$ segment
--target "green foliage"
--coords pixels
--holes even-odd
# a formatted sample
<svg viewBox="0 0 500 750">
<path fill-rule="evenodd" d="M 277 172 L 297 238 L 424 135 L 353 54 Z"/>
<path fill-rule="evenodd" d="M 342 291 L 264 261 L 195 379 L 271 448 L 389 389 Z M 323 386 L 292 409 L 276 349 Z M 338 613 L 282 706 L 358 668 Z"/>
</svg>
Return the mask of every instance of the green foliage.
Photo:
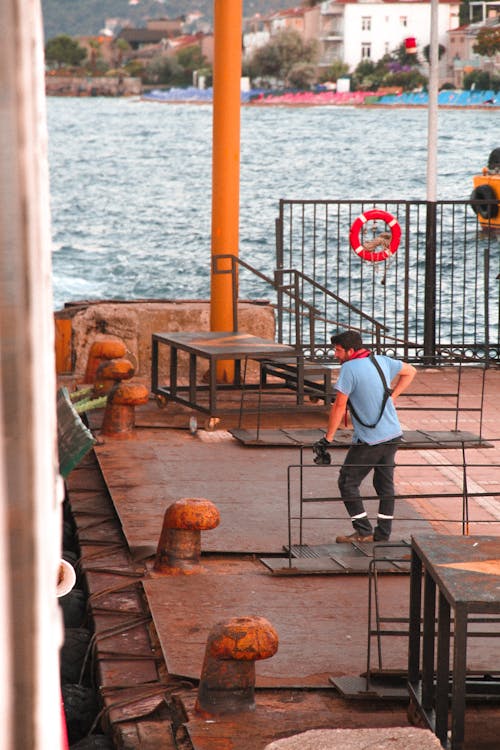
<svg viewBox="0 0 500 750">
<path fill-rule="evenodd" d="M 430 45 L 426 45 L 423 49 L 423 52 L 425 60 L 429 63 L 430 61 Z M 445 52 L 446 52 L 446 48 L 443 45 L 439 44 L 438 47 L 438 59 L 441 59 Z"/>
<path fill-rule="evenodd" d="M 340 78 L 345 77 L 349 72 L 349 66 L 339 60 L 335 61 L 329 66 L 321 70 L 319 77 L 319 82 L 336 81 Z"/>
<path fill-rule="evenodd" d="M 500 91 L 500 77 L 492 75 L 489 72 L 477 69 L 464 76 L 463 87 L 466 91 L 474 88 L 481 91 L 492 90 L 497 92 Z"/>
<path fill-rule="evenodd" d="M 286 82 L 293 67 L 298 64 L 316 64 L 318 53 L 316 41 L 305 43 L 299 33 L 293 30 L 284 30 L 273 36 L 267 44 L 256 50 L 250 62 L 251 77 L 274 79 L 282 83 Z"/>
<path fill-rule="evenodd" d="M 459 25 L 461 26 L 466 25 L 470 23 L 469 12 L 469 0 L 463 0 L 459 7 Z"/>
<path fill-rule="evenodd" d="M 131 77 L 141 78 L 143 81 L 145 77 L 145 72 L 144 65 L 140 61 L 136 60 L 131 60 L 124 65 L 127 74 Z"/>
<path fill-rule="evenodd" d="M 126 40 L 122 38 L 114 39 L 113 45 L 116 51 L 116 66 L 121 67 L 126 59 L 127 53 L 129 53 L 131 49 L 130 44 Z"/>
<path fill-rule="evenodd" d="M 213 72 L 211 66 L 201 68 L 197 70 L 199 76 L 203 76 L 205 79 L 205 86 L 210 88 L 213 84 Z"/>
<path fill-rule="evenodd" d="M 483 56 L 492 57 L 496 55 L 500 50 L 500 25 L 497 24 L 495 27 L 484 27 L 479 30 L 476 38 L 476 42 L 473 46 L 473 51 L 478 54 Z"/>
<path fill-rule="evenodd" d="M 398 61 L 401 65 L 410 66 L 414 66 L 416 63 L 416 54 L 407 52 L 404 40 L 395 51 L 393 54 L 393 58 Z"/>
<path fill-rule="evenodd" d="M 60 35 L 48 41 L 45 47 L 45 56 L 46 62 L 49 67 L 62 67 L 67 66 L 76 67 L 80 65 L 87 56 L 86 50 L 75 41 L 66 35 Z"/>
<path fill-rule="evenodd" d="M 401 63 L 398 59 L 398 51 L 393 56 L 386 55 L 378 61 L 365 60 L 359 63 L 352 76 L 352 90 L 376 90 L 381 87 L 401 87 L 407 92 L 427 85 L 427 78 L 423 76 L 415 65 L 415 56 L 413 56 L 413 66 Z"/>
<path fill-rule="evenodd" d="M 288 73 L 287 78 L 285 82 L 287 86 L 298 89 L 305 90 L 310 89 L 317 79 L 317 68 L 313 63 L 303 62 L 299 62 L 292 66 Z"/>
<path fill-rule="evenodd" d="M 355 69 L 351 78 L 353 90 L 375 90 L 385 84 L 385 79 L 389 73 L 388 68 L 388 64 L 391 60 L 390 56 L 386 55 L 378 61 L 366 60 L 361 61 Z"/>
<path fill-rule="evenodd" d="M 191 46 L 179 51 L 176 56 L 176 60 L 183 72 L 182 79 L 177 85 L 186 86 L 192 85 L 193 81 L 193 72 L 203 68 L 207 68 L 208 64 L 206 59 L 203 55 L 200 48 L 197 44 L 196 46 Z"/>
<path fill-rule="evenodd" d="M 193 46 L 180 51 L 178 54 L 172 57 L 159 57 L 153 58 L 146 68 L 145 73 L 145 82 L 172 87 L 186 87 L 193 84 L 193 74 L 195 70 L 200 75 L 205 75 L 207 85 L 211 85 L 212 71 L 201 51 L 198 46 Z"/>
<path fill-rule="evenodd" d="M 404 91 L 411 91 L 422 88 L 427 86 L 428 79 L 417 70 L 416 69 L 409 71 L 402 71 L 388 74 L 384 79 L 383 84 L 385 86 L 401 86 Z"/>
<path fill-rule="evenodd" d="M 147 83 L 159 84 L 171 87 L 183 85 L 182 83 L 184 75 L 184 71 L 175 57 L 156 57 L 147 66 L 145 72 L 145 79 Z"/>
</svg>

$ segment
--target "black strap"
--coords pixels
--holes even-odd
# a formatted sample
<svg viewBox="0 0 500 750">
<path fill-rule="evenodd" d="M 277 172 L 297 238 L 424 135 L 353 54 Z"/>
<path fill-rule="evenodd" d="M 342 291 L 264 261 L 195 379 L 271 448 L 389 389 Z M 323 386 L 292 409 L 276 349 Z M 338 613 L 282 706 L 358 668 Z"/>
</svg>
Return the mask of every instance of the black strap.
<svg viewBox="0 0 500 750">
<path fill-rule="evenodd" d="M 369 353 L 369 358 L 377 370 L 382 381 L 384 389 L 384 393 L 379 415 L 376 421 L 372 424 L 367 424 L 362 421 L 356 412 L 350 400 L 347 401 L 350 410 L 355 419 L 363 426 L 369 428 L 375 428 L 382 416 L 387 402 L 392 393 L 392 389 L 388 385 L 384 374 L 373 353 Z"/>
</svg>

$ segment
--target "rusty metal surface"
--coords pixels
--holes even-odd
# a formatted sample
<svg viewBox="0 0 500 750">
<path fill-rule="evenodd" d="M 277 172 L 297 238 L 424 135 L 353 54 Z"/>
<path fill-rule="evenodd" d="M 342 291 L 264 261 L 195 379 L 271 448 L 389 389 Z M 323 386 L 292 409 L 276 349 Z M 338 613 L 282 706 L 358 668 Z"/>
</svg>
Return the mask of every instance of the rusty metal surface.
<svg viewBox="0 0 500 750">
<path fill-rule="evenodd" d="M 365 652 L 368 584 L 365 576 L 352 577 L 347 588 L 337 576 L 315 576 L 296 578 L 275 578 L 257 561 L 207 559 L 204 563 L 205 571 L 199 575 L 158 577 L 153 574 L 144 583 L 149 605 L 170 673 L 195 679 L 199 679 L 208 632 L 213 625 L 223 619 L 258 614 L 268 620 L 277 631 L 279 639 L 278 653 L 271 658 L 256 664 L 256 686 L 277 687 L 293 686 L 310 687 L 328 687 L 330 674 L 360 673 L 365 667 Z M 400 576 L 384 589 L 388 603 L 401 615 L 407 615 L 408 578 Z M 405 643 L 394 644 L 389 664 L 394 668 L 404 668 L 407 659 Z"/>
<path fill-rule="evenodd" d="M 138 431 L 136 440 L 122 442 L 119 446 L 109 439 L 96 447 L 95 451 L 132 553 L 154 554 L 160 537 L 165 509 L 182 497 L 203 497 L 213 502 L 220 512 L 221 522 L 217 528 L 202 533 L 201 545 L 204 552 L 254 553 L 260 556 L 282 553 L 288 541 L 287 510 L 287 473 L 289 465 L 299 463 L 299 448 L 283 448 L 248 450 L 226 433 L 218 440 L 218 433 L 203 433 L 193 436 L 186 430 L 147 429 Z M 337 534 L 345 533 L 349 526 L 343 505 L 339 500 L 326 511 L 324 504 L 319 515 L 331 518 L 307 522 L 307 535 L 304 541 L 311 545 L 331 543 Z M 409 535 L 415 528 L 414 519 L 424 519 L 417 511 L 403 501 L 398 501 L 398 517 L 408 519 L 399 521 L 396 533 L 401 537 Z M 335 472 L 322 472 L 320 466 L 315 488 L 337 492 Z M 363 485 L 365 496 L 373 496 L 369 478 Z"/>
<path fill-rule="evenodd" d="M 464 602 L 469 612 L 496 613 L 500 612 L 500 538 L 483 536 L 467 537 L 451 536 L 447 537 L 425 536 L 416 535 L 412 541 L 426 567 L 439 581 L 440 590 L 444 592 L 451 606 Z"/>
<path fill-rule="evenodd" d="M 137 440 L 121 445 L 119 450 L 108 442 L 98 447 L 96 453 L 131 548 L 149 548 L 154 553 L 160 536 L 165 510 L 173 502 L 183 497 L 205 497 L 215 504 L 221 514 L 221 523 L 217 528 L 203 533 L 201 542 L 203 551 L 220 551 L 264 554 L 281 552 L 287 539 L 287 516 L 286 473 L 288 464 L 294 460 L 295 453 L 279 449 L 267 455 L 248 454 L 244 448 L 231 438 L 223 442 L 205 442 L 185 431 L 166 432 L 148 430 L 146 437 L 140 432 Z"/>
<path fill-rule="evenodd" d="M 187 332 L 169 333 L 155 333 L 153 338 L 162 343 L 193 354 L 199 354 L 205 357 L 218 359 L 227 358 L 286 356 L 293 356 L 295 349 L 291 346 L 277 343 L 271 339 L 266 339 L 242 332 Z"/>
<path fill-rule="evenodd" d="M 194 750 L 263 750 L 272 740 L 303 732 L 309 729 L 358 727 L 359 718 L 353 711 L 352 704 L 336 697 L 333 692 L 278 691 L 274 692 L 267 691 L 256 695 L 256 711 L 241 713 L 221 721 L 206 722 L 194 712 L 194 695 L 182 694 L 182 702 L 189 717 L 186 725 Z M 382 711 L 374 706 L 367 710 L 372 727 L 388 727 L 407 724 L 406 707 L 391 703 L 389 711 Z"/>
<path fill-rule="evenodd" d="M 406 725 L 406 706 L 356 702 L 340 699 L 330 678 L 353 679 L 366 669 L 368 581 L 366 575 L 277 577 L 254 556 L 270 555 L 265 562 L 282 558 L 286 542 L 286 470 L 297 458 L 298 448 L 246 449 L 225 432 L 188 434 L 189 414 L 184 410 L 160 409 L 150 403 L 145 409 L 161 427 L 138 429 L 134 440 L 114 442 L 106 438 L 95 450 L 118 515 L 115 524 L 99 498 L 107 489 L 90 474 L 75 469 L 70 476 L 72 505 L 76 511 L 79 540 L 84 541 L 84 562 L 94 618 L 100 632 L 127 621 L 141 611 L 141 598 L 153 620 L 148 631 L 159 635 L 148 655 L 144 630 L 134 643 L 134 629 L 125 637 L 114 634 L 99 644 L 99 668 L 103 681 L 112 687 L 106 697 L 107 705 L 115 704 L 124 689 L 133 696 L 157 673 L 156 655 L 162 655 L 172 673 L 166 676 L 184 706 L 187 732 L 195 750 L 262 750 L 271 739 L 318 727 L 364 727 Z M 257 664 L 256 711 L 227 721 L 208 722 L 193 713 L 197 687 L 187 691 L 184 676 L 177 682 L 176 673 L 189 675 L 195 686 L 199 677 L 208 633 L 212 624 L 230 615 L 264 615 L 276 629 L 281 642 L 275 656 Z M 221 527 L 202 534 L 202 573 L 188 576 L 154 576 L 151 569 L 166 506 L 183 496 L 208 497 L 221 511 Z M 460 480 L 459 473 L 435 449 L 413 453 L 418 465 L 398 468 L 397 483 L 410 494 L 423 489 L 439 492 L 450 476 Z M 128 748 L 176 747 L 168 721 L 155 716 L 123 722 L 113 710 L 114 729 L 123 733 Z M 498 710 L 491 706 L 467 707 L 466 750 L 498 750 Z M 408 616 L 408 577 L 404 575 L 381 576 L 381 616 Z M 487 467 L 469 467 L 471 478 L 489 488 L 498 487 L 498 447 L 473 452 Z M 307 530 L 308 546 L 328 549 L 336 533 L 348 531 L 345 515 L 341 520 L 321 522 Z M 383 638 L 384 668 L 391 670 L 407 669 L 406 638 Z M 484 435 L 494 435 L 500 419 L 499 374 L 492 373 Z M 408 414 L 406 429 L 445 429 L 439 415 L 424 411 Z M 471 667 L 484 665 L 490 654 L 490 645 L 473 638 L 469 652 Z M 426 527 L 396 517 L 395 538 L 407 538 Z M 345 545 L 336 545 L 335 558 L 347 564 Z M 299 563 L 316 565 L 324 556 L 297 558 Z M 454 527 L 444 521 L 431 527 L 449 533 Z M 422 507 L 422 517 L 434 517 L 428 501 Z M 132 704 L 122 711 L 127 717 L 140 712 Z M 494 507 L 494 499 L 482 511 L 485 518 Z M 115 657 L 123 641 L 122 659 Z M 440 506 L 442 516 L 453 512 Z M 139 581 L 133 576 L 142 569 Z M 142 561 L 148 556 L 146 572 Z"/>
</svg>

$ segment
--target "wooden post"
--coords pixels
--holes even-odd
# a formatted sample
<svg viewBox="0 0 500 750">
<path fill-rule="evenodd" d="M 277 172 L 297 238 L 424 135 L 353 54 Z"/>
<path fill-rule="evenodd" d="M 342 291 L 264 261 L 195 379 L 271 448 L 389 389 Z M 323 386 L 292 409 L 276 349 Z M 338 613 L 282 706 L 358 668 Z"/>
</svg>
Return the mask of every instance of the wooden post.
<svg viewBox="0 0 500 750">
<path fill-rule="evenodd" d="M 66 374 L 72 372 L 72 318 L 55 317 L 55 347 L 56 369 L 56 374 Z"/>
<path fill-rule="evenodd" d="M 56 596 L 57 577 L 60 563 L 62 482 L 57 483 L 55 344 L 52 287 L 50 216 L 42 18 L 40 0 L 1 0 L 0 5 L 0 128 L 0 358 L 2 362 L 0 387 L 0 669 L 3 678 L 0 690 L 2 749 L 59 750 L 64 746 L 61 718 L 59 652 L 62 641 L 62 623 Z"/>
</svg>

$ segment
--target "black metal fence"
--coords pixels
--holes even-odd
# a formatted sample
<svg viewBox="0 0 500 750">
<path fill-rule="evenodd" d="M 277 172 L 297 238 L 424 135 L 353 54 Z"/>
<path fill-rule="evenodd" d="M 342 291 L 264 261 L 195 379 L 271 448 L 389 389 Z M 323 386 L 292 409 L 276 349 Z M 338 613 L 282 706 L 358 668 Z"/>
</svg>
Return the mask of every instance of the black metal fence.
<svg viewBox="0 0 500 750">
<path fill-rule="evenodd" d="M 320 357 L 331 354 L 328 344 L 332 330 L 353 327 L 361 329 L 367 344 L 381 344 L 385 352 L 422 362 L 467 361 L 491 364 L 500 362 L 500 341 L 499 337 L 500 231 L 480 225 L 468 201 L 378 201 L 376 205 L 369 201 L 281 200 L 276 225 L 277 338 L 280 342 L 298 344 L 307 355 Z M 376 209 L 395 218 L 401 230 L 400 246 L 383 261 L 364 260 L 350 245 L 350 234 L 358 235 L 363 245 L 378 252 L 390 243 L 391 232 L 384 221 L 355 221 Z M 302 300 L 300 308 L 290 302 L 290 298 Z"/>
</svg>

